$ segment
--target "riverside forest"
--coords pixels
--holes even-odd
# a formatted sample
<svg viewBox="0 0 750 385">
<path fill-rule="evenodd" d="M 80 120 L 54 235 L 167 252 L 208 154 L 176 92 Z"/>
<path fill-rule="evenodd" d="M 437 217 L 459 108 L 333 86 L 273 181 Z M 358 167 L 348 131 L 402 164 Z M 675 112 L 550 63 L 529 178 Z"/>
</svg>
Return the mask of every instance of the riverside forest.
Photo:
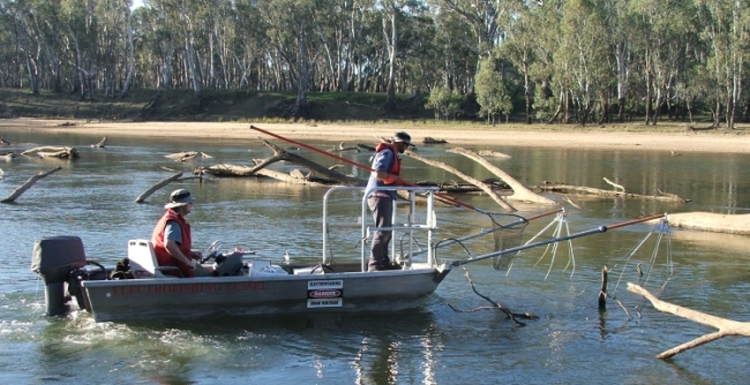
<svg viewBox="0 0 750 385">
<path fill-rule="evenodd" d="M 699 120 L 710 129 L 734 129 L 737 122 L 750 120 L 750 95 L 744 86 L 750 67 L 750 0 L 184 0 L 83 0 L 0 0 L 0 117 L 33 116 L 198 120 L 243 119 L 242 113 L 222 114 L 219 105 L 247 105 L 246 112 L 283 119 L 342 119 L 330 105 L 342 106 L 359 119 L 418 119 L 486 121 L 491 124 L 510 121 L 581 125 L 633 121 L 655 126 L 660 121 L 683 121 L 691 126 Z M 174 95 L 189 95 L 189 101 L 169 104 Z"/>
</svg>

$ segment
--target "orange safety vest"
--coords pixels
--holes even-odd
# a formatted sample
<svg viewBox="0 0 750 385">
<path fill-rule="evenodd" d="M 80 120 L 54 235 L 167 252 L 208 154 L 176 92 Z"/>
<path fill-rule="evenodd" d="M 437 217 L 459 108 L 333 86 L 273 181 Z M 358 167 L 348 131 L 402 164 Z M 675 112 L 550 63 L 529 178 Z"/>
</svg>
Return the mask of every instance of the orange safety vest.
<svg viewBox="0 0 750 385">
<path fill-rule="evenodd" d="M 181 231 L 182 242 L 178 245 L 180 250 L 186 257 L 191 258 L 192 254 L 192 247 L 190 225 L 182 216 L 172 209 L 167 209 L 165 213 L 154 228 L 151 240 L 159 266 L 174 266 L 178 267 L 184 277 L 193 277 L 195 271 L 183 262 L 178 260 L 169 254 L 166 248 L 164 240 L 164 235 L 168 221 L 175 221 L 180 225 Z M 175 271 L 166 270 L 163 274 L 178 275 Z"/>
<path fill-rule="evenodd" d="M 381 143 L 376 146 L 375 152 L 377 153 L 384 150 L 389 148 L 393 153 L 393 158 L 394 160 L 388 172 L 390 174 L 396 175 L 400 175 L 400 159 L 398 155 L 398 150 L 396 149 L 394 144 L 390 143 Z M 386 185 L 392 185 L 394 182 L 382 182 Z"/>
</svg>

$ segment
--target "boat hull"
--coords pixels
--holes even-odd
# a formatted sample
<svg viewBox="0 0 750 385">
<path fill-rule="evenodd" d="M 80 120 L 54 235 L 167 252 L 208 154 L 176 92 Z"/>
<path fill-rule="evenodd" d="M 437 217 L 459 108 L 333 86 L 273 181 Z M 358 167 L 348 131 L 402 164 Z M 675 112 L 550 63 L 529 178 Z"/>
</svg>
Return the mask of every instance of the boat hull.
<svg viewBox="0 0 750 385">
<path fill-rule="evenodd" d="M 449 270 L 444 265 L 436 268 L 419 268 L 369 273 L 365 272 L 352 272 L 317 274 L 253 276 L 211 277 L 183 279 L 167 278 L 88 281 L 82 283 L 88 308 L 97 322 L 113 321 L 122 322 L 151 319 L 182 319 L 197 318 L 215 315 L 248 316 L 283 314 L 384 312 L 401 310 L 418 306 L 425 297 L 434 292 Z"/>
</svg>

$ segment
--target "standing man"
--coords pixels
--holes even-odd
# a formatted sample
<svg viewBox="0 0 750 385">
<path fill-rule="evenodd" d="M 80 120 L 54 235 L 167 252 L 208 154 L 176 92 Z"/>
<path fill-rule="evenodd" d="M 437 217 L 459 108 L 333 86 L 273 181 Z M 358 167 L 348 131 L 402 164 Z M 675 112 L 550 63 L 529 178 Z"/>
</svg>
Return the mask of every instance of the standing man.
<svg viewBox="0 0 750 385">
<path fill-rule="evenodd" d="M 400 156 L 411 144 L 411 136 L 405 132 L 396 132 L 390 143 L 380 143 L 376 148 L 376 153 L 373 159 L 371 168 L 372 170 L 366 190 L 367 191 L 376 187 L 389 186 L 399 186 L 407 184 L 400 176 Z M 368 205 L 372 213 L 377 228 L 388 228 L 392 227 L 393 203 L 397 196 L 396 190 L 380 190 L 372 193 L 368 198 Z M 370 259 L 368 265 L 368 271 L 380 271 L 394 268 L 388 256 L 389 243 L 393 232 L 389 230 L 376 230 L 373 235 Z"/>
<path fill-rule="evenodd" d="M 171 192 L 169 203 L 164 206 L 166 211 L 154 228 L 151 240 L 159 266 L 176 266 L 181 272 L 183 277 L 203 276 L 211 274 L 210 270 L 204 268 L 195 260 L 200 260 L 201 253 L 192 251 L 191 231 L 190 224 L 184 219 L 192 210 L 194 200 L 189 191 L 184 189 L 179 189 Z M 164 274 L 180 276 L 175 270 L 164 270 Z"/>
</svg>

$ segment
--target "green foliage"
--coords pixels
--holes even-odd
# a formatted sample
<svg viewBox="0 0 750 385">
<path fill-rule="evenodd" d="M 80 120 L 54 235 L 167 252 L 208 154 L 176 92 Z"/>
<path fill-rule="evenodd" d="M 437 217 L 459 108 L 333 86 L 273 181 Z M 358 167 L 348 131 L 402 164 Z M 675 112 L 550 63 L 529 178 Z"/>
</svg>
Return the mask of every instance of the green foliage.
<svg viewBox="0 0 750 385">
<path fill-rule="evenodd" d="M 496 70 L 495 62 L 492 58 L 483 60 L 480 66 L 480 70 L 476 77 L 476 87 L 477 101 L 481 107 L 479 112 L 481 117 L 487 117 L 490 124 L 494 124 L 496 115 L 501 114 L 508 116 L 512 112 L 513 106 L 511 96 L 500 72 Z"/>
<path fill-rule="evenodd" d="M 431 92 L 425 105 L 425 108 L 434 110 L 434 116 L 436 121 L 443 120 L 455 119 L 457 113 L 461 111 L 461 105 L 464 99 L 462 94 L 455 90 L 452 91 L 442 87 L 437 86 L 432 88 Z"/>
<path fill-rule="evenodd" d="M 554 117 L 556 122 L 587 121 L 623 106 L 625 115 L 645 112 L 647 107 L 673 118 L 687 108 L 698 114 L 712 114 L 716 124 L 750 118 L 750 88 L 745 86 L 750 72 L 750 8 L 747 0 L 548 0 L 544 1 L 390 0 L 327 1 L 323 0 L 153 0 L 129 13 L 128 1 L 98 0 L 0 0 L 0 87 L 21 88 L 51 93 L 96 102 L 116 104 L 120 89 L 153 94 L 155 89 L 197 90 L 223 102 L 230 91 L 285 95 L 274 104 L 251 113 L 282 118 L 296 98 L 298 103 L 308 93 L 310 106 L 299 106 L 313 120 L 338 115 L 329 100 L 331 92 L 341 93 L 341 101 L 369 121 L 385 118 L 367 103 L 382 106 L 381 96 L 390 84 L 395 87 L 396 98 L 387 118 L 422 116 L 425 104 L 436 120 L 473 119 L 475 112 L 491 121 L 501 114 L 525 112 L 527 99 L 534 95 L 529 114 L 545 121 Z M 210 119 L 210 111 L 227 105 L 202 105 L 172 110 L 177 119 Z M 389 16 L 396 9 L 397 31 L 391 83 Z M 133 30 L 135 70 L 130 72 L 128 26 Z M 40 111 L 26 110 L 32 115 L 51 110 L 44 104 L 33 105 Z M 242 118 L 236 111 L 221 113 L 226 120 Z M 494 56 L 494 69 L 490 71 L 480 62 Z M 170 112 L 158 111 L 160 120 Z M 422 93 L 430 92 L 426 105 Z"/>
</svg>

